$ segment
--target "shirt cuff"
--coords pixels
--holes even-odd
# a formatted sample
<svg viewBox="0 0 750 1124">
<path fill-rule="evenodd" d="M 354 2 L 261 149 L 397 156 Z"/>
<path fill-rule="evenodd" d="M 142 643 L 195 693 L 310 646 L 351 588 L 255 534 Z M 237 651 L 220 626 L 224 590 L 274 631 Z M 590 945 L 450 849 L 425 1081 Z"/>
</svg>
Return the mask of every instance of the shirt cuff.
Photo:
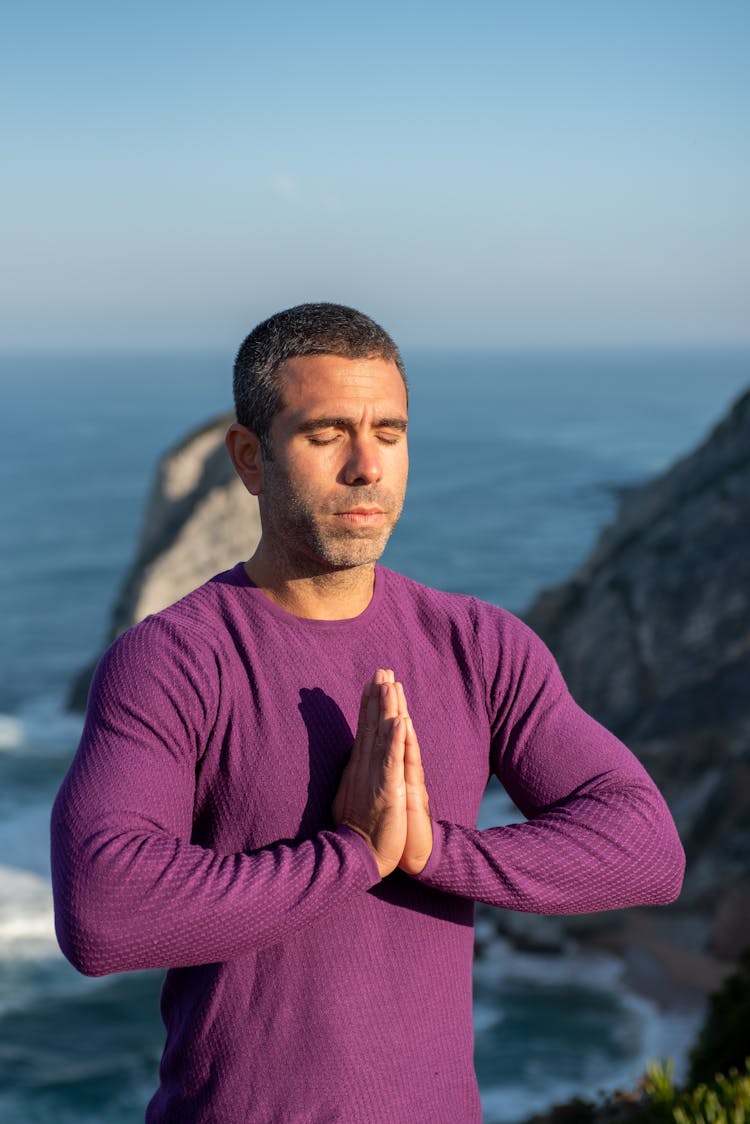
<svg viewBox="0 0 750 1124">
<path fill-rule="evenodd" d="M 376 860 L 364 838 L 358 832 L 346 825 L 340 825 L 335 830 L 334 834 L 347 841 L 347 847 L 356 849 L 361 857 L 362 863 L 368 877 L 368 882 L 366 888 L 369 888 L 382 880 Z"/>
<path fill-rule="evenodd" d="M 443 855 L 444 832 L 442 822 L 433 820 L 432 823 L 432 849 L 429 857 L 422 871 L 412 877 L 414 877 L 419 880 L 429 881 L 430 877 L 436 874 Z"/>
</svg>

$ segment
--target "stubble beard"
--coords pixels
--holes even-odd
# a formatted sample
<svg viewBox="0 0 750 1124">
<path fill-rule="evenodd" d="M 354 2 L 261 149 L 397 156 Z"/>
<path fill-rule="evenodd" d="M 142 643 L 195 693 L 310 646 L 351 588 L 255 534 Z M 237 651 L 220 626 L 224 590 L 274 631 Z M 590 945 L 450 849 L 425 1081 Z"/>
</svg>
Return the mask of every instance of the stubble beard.
<svg viewBox="0 0 750 1124">
<path fill-rule="evenodd" d="M 288 567 L 300 576 L 352 569 L 373 564 L 382 555 L 402 509 L 404 496 L 396 496 L 376 486 L 349 489 L 346 495 L 323 504 L 292 485 L 284 472 L 279 471 L 272 460 L 265 463 L 263 503 L 265 517 L 264 536 L 268 533 L 282 550 Z M 377 526 L 336 525 L 335 512 L 358 507 L 380 507 L 385 513 L 385 519 Z"/>
</svg>

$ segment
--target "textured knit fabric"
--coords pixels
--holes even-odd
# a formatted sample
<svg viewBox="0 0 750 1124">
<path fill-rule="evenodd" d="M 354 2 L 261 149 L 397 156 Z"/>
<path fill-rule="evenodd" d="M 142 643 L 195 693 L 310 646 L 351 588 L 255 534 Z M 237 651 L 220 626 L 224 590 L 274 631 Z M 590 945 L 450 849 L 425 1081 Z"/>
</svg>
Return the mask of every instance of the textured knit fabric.
<svg viewBox="0 0 750 1124">
<path fill-rule="evenodd" d="M 62 949 L 80 971 L 93 975 L 144 968 L 168 968 L 162 1005 L 167 1034 L 159 1089 L 148 1108 L 147 1121 L 180 1124 L 471 1124 L 482 1119 L 472 1058 L 473 899 L 527 912 L 572 913 L 670 901 L 679 893 L 684 857 L 669 812 L 645 770 L 624 746 L 574 704 L 546 647 L 512 614 L 473 598 L 436 593 L 378 565 L 372 601 L 360 617 L 339 621 L 302 620 L 283 611 L 254 587 L 239 564 L 120 636 L 101 659 L 92 685 L 82 740 L 53 810 L 52 850 L 57 932 Z M 395 872 L 382 881 L 366 843 L 355 831 L 334 828 L 330 809 L 353 739 L 362 687 L 377 667 L 391 668 L 402 683 L 420 742 L 434 823 L 434 850 L 420 877 Z M 474 825 L 490 771 L 496 774 L 528 821 L 480 831 Z"/>
</svg>

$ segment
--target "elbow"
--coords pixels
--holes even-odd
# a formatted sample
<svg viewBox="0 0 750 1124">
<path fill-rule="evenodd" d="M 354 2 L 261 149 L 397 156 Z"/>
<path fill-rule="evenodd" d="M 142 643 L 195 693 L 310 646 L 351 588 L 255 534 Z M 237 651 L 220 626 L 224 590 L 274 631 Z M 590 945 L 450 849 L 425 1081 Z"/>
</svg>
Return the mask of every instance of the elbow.
<svg viewBox="0 0 750 1124">
<path fill-rule="evenodd" d="M 63 954 L 72 966 L 81 974 L 88 977 L 98 977 L 106 975 L 116 970 L 105 965 L 99 957 L 95 955 L 81 943 L 74 940 L 70 940 L 56 927 L 58 943 Z"/>
<path fill-rule="evenodd" d="M 666 905 L 675 902 L 681 894 L 684 879 L 686 864 L 686 859 L 684 848 L 674 827 L 672 845 L 663 866 L 662 877 L 660 888 L 661 895 L 654 904 Z"/>
<path fill-rule="evenodd" d="M 632 786 L 628 794 L 627 813 L 623 818 L 624 836 L 623 858 L 627 867 L 625 882 L 628 888 L 629 906 L 655 906 L 668 905 L 676 901 L 681 894 L 686 864 L 686 856 L 674 820 L 663 796 L 649 777 Z"/>
<path fill-rule="evenodd" d="M 110 893 L 107 889 L 107 878 L 97 877 L 86 846 L 69 825 L 68 817 L 59 796 L 52 811 L 51 828 L 51 876 L 55 934 L 62 953 L 77 971 L 86 976 L 95 977 L 103 976 L 120 970 L 108 931 L 117 928 L 112 919 L 107 926 L 106 918 L 111 915 L 111 887 L 117 883 L 109 878 Z"/>
<path fill-rule="evenodd" d="M 55 933 L 62 953 L 78 972 L 91 978 L 116 973 L 161 966 L 151 962 L 149 942 L 143 938 L 138 919 L 142 903 L 137 892 L 128 889 L 121 870 L 111 857 L 111 841 L 100 833 L 74 837 L 70 831 L 53 831 L 51 864 Z"/>
<path fill-rule="evenodd" d="M 670 817 L 657 836 L 652 839 L 647 853 L 638 865 L 638 899 L 633 905 L 667 905 L 677 901 L 682 890 L 686 863 L 685 852 L 676 829 Z"/>
<path fill-rule="evenodd" d="M 84 911 L 63 907 L 55 900 L 55 932 L 60 949 L 65 957 L 79 973 L 89 977 L 98 977 L 125 970 L 112 943 L 102 933 L 99 927 L 86 917 Z"/>
<path fill-rule="evenodd" d="M 86 976 L 97 977 L 127 970 L 136 966 L 130 963 L 122 937 L 127 930 L 127 922 L 115 905 L 116 896 L 110 883 L 109 891 L 102 880 L 93 876 L 84 863 L 66 864 L 54 861 L 58 856 L 53 855 L 52 876 L 55 933 L 62 953 L 78 972 Z"/>
</svg>

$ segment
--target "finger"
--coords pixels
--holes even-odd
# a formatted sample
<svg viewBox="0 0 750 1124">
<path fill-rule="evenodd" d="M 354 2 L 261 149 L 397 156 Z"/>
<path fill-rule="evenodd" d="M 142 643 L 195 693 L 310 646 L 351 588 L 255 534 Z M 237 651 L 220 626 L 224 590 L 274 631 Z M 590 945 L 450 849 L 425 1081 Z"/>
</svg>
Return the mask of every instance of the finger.
<svg viewBox="0 0 750 1124">
<path fill-rule="evenodd" d="M 387 752 L 392 720 L 396 712 L 390 699 L 390 694 L 393 689 L 391 685 L 382 682 L 373 693 L 377 713 L 375 717 L 375 727 L 365 745 L 369 751 L 368 758 L 371 783 L 377 783 L 377 778 L 382 770 L 383 761 Z M 369 710 L 368 716 L 372 715 Z"/>
<path fill-rule="evenodd" d="M 389 729 L 390 720 L 398 716 L 398 697 L 395 684 L 387 682 L 380 687 L 380 702 L 379 725 L 379 730 L 385 730 Z"/>
<path fill-rule="evenodd" d="M 353 753 L 352 770 L 352 783 L 357 790 L 369 783 L 372 766 L 372 759 L 376 752 L 375 746 L 378 730 L 380 711 L 380 686 L 369 685 L 367 689 L 367 698 L 363 702 L 361 710 L 361 720 L 358 730 L 356 745 L 356 753 Z"/>
<path fill-rule="evenodd" d="M 382 765 L 383 773 L 388 783 L 395 785 L 402 798 L 404 789 L 405 719 L 395 716 L 387 720 L 387 727 L 383 738 L 384 746 Z"/>
<path fill-rule="evenodd" d="M 407 717 L 405 721 L 405 734 L 404 761 L 405 777 L 407 785 L 424 786 L 424 772 L 419 744 L 411 718 Z"/>
<path fill-rule="evenodd" d="M 408 708 L 406 702 L 403 686 L 400 682 L 396 682 L 395 687 L 397 694 L 398 715 L 402 717 L 408 717 Z"/>
<path fill-rule="evenodd" d="M 369 691 L 367 703 L 364 712 L 363 732 L 365 736 L 365 740 L 369 739 L 371 741 L 374 735 L 377 731 L 381 708 L 381 698 L 384 687 L 382 684 L 371 687 Z"/>
<path fill-rule="evenodd" d="M 385 683 L 380 685 L 378 698 L 379 712 L 376 735 L 373 742 L 369 762 L 370 783 L 377 787 L 392 762 L 393 758 L 394 719 L 397 718 L 397 703 L 394 685 Z M 403 744 L 404 730 L 398 730 L 398 741 Z M 403 762 L 403 750 L 401 748 L 398 755 Z"/>
</svg>

